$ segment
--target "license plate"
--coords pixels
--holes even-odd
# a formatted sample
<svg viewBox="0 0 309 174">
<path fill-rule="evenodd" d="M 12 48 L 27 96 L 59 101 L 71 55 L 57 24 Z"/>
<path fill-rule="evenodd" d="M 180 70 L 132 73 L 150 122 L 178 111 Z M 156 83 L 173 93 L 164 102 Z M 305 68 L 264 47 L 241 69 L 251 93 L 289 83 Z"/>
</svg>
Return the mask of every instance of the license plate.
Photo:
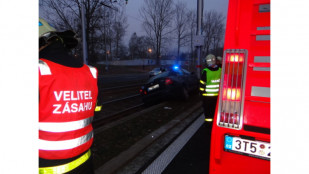
<svg viewBox="0 0 309 174">
<path fill-rule="evenodd" d="M 261 141 L 257 141 L 245 139 L 241 139 L 243 138 L 233 136 L 225 135 L 225 140 L 224 147 L 225 151 L 227 151 L 240 154 L 249 156 L 263 159 L 268 160 L 270 160 L 271 156 L 271 147 L 270 143 Z"/>
<path fill-rule="evenodd" d="M 148 91 L 151 91 L 155 89 L 159 88 L 159 84 L 158 84 L 148 87 Z"/>
</svg>

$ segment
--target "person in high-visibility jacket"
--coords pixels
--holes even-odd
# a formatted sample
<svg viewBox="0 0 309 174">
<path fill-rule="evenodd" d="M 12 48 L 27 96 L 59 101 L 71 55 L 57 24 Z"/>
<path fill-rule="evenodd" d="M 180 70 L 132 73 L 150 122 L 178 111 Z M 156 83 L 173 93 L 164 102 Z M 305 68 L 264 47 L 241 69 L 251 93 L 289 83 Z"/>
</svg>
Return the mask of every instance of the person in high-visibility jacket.
<svg viewBox="0 0 309 174">
<path fill-rule="evenodd" d="M 221 69 L 216 63 L 216 58 L 214 55 L 210 54 L 205 57 L 207 67 L 201 71 L 203 72 L 202 73 L 200 81 L 200 93 L 202 97 L 203 102 L 203 106 L 205 118 L 205 121 L 209 121 L 209 122 L 213 121 L 216 106 L 218 94 L 219 94 L 219 90 L 221 74 Z"/>
<path fill-rule="evenodd" d="M 77 46 L 78 42 L 73 31 L 58 32 L 44 20 L 40 18 L 39 21 L 39 145 L 39 173 L 69 173 L 90 174 L 94 173 L 92 165 L 92 154 L 90 148 L 93 142 L 93 131 L 92 122 L 98 94 L 97 80 L 98 74 L 97 69 L 84 63 L 70 54 L 69 50 Z"/>
</svg>

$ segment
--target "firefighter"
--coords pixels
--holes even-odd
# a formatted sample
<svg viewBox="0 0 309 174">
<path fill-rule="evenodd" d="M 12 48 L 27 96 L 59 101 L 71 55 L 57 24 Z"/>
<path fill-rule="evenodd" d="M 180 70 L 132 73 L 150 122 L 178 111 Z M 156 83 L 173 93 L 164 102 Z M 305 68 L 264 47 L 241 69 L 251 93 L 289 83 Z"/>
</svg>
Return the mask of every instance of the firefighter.
<svg viewBox="0 0 309 174">
<path fill-rule="evenodd" d="M 203 105 L 205 120 L 209 122 L 213 121 L 217 100 L 217 97 L 219 92 L 219 88 L 221 73 L 221 69 L 216 63 L 216 57 L 212 54 L 208 54 L 205 59 L 206 63 L 206 68 L 202 70 L 202 73 L 200 81 L 200 92 L 202 97 Z"/>
<path fill-rule="evenodd" d="M 97 69 L 93 67 L 83 64 L 83 62 L 70 54 L 70 49 L 76 47 L 78 42 L 73 31 L 58 32 L 44 20 L 40 18 L 39 21 L 39 173 L 72 173 L 89 174 L 94 173 L 92 165 L 92 154 L 90 148 L 93 142 L 93 133 L 92 122 L 98 93 L 97 80 Z"/>
</svg>

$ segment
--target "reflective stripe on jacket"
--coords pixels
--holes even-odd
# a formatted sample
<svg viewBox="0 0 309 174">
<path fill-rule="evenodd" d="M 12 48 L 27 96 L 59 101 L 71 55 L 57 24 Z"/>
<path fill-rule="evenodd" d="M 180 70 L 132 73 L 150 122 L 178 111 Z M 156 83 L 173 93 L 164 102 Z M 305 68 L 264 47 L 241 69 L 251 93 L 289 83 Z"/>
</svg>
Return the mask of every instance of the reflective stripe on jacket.
<svg viewBox="0 0 309 174">
<path fill-rule="evenodd" d="M 85 65 L 79 68 L 68 67 L 50 61 L 45 59 L 40 59 L 39 62 L 39 145 L 39 157 L 46 159 L 65 159 L 74 157 L 86 151 L 91 147 L 93 140 L 93 130 L 91 122 L 92 122 L 98 93 L 97 82 L 97 70 L 93 67 Z"/>
</svg>

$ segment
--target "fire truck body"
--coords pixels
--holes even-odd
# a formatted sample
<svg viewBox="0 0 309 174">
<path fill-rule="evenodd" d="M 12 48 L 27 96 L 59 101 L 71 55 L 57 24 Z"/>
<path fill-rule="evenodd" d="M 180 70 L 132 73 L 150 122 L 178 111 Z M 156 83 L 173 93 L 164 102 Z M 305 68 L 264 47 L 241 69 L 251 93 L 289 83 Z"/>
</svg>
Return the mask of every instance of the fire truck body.
<svg viewBox="0 0 309 174">
<path fill-rule="evenodd" d="M 230 0 L 228 10 L 225 39 L 223 62 L 220 90 L 212 131 L 211 140 L 210 163 L 209 174 L 235 173 L 240 174 L 270 173 L 271 148 L 270 141 L 270 0 Z"/>
</svg>

